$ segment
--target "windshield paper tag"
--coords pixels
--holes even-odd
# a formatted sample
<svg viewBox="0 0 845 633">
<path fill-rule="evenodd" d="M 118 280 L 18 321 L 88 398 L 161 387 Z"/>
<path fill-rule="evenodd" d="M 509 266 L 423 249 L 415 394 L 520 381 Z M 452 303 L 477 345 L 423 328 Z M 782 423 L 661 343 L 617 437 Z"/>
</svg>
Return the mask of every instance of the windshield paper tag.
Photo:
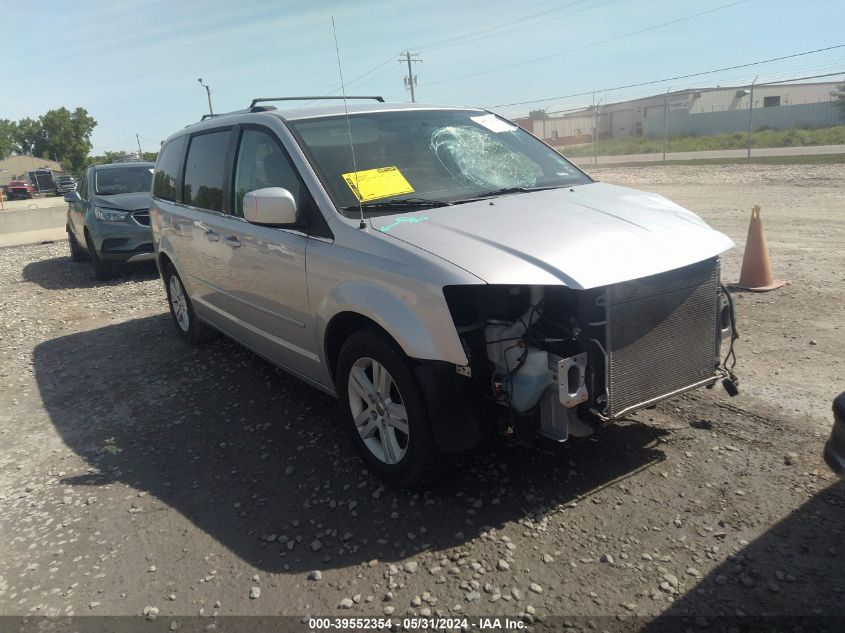
<svg viewBox="0 0 845 633">
<path fill-rule="evenodd" d="M 495 133 L 515 131 L 517 127 L 508 123 L 492 114 L 470 117 L 472 121 L 482 126 Z"/>
<path fill-rule="evenodd" d="M 356 197 L 361 203 L 382 198 L 411 193 L 415 191 L 396 166 L 389 166 L 380 168 L 342 174 L 342 176 Z"/>
</svg>

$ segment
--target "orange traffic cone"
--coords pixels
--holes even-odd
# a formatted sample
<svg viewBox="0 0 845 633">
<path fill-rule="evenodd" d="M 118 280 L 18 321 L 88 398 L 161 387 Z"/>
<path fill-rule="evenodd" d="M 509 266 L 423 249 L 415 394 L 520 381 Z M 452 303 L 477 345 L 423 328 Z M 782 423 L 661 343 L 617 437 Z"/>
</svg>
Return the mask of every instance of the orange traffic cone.
<svg viewBox="0 0 845 633">
<path fill-rule="evenodd" d="M 739 282 L 728 284 L 732 288 L 755 292 L 766 292 L 782 287 L 787 281 L 774 279 L 766 240 L 760 215 L 760 205 L 755 205 L 752 210 Z"/>
</svg>

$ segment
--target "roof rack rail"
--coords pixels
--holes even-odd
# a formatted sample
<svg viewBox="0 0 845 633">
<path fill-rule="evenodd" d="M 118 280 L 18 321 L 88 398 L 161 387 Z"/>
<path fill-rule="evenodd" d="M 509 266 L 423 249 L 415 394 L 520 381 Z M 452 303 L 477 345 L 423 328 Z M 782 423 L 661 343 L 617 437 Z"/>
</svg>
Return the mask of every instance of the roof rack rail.
<svg viewBox="0 0 845 633">
<path fill-rule="evenodd" d="M 323 100 L 374 100 L 381 103 L 386 102 L 382 96 L 300 96 L 298 97 L 280 97 L 258 98 L 253 99 L 250 104 L 249 109 L 252 110 L 258 103 L 272 101 L 300 101 Z"/>
</svg>

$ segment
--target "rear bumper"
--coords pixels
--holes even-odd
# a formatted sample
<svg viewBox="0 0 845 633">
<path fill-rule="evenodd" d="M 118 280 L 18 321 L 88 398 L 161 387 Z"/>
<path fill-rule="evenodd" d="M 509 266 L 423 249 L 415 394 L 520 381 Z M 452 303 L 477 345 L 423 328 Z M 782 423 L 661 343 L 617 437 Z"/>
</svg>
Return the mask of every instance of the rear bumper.
<svg viewBox="0 0 845 633">
<path fill-rule="evenodd" d="M 833 404 L 834 422 L 831 435 L 825 446 L 824 453 L 824 457 L 829 466 L 837 473 L 841 475 L 845 473 L 845 391 L 835 399 Z"/>
</svg>

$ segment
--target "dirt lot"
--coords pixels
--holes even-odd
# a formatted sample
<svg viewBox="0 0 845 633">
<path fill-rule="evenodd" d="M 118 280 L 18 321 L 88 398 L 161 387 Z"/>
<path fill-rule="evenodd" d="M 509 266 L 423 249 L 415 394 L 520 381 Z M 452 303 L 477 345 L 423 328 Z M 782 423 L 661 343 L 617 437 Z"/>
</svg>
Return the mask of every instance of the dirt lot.
<svg viewBox="0 0 845 633">
<path fill-rule="evenodd" d="M 86 265 L 70 263 L 64 243 L 0 249 L 0 615 L 153 615 L 168 625 L 174 616 L 227 614 L 356 615 L 510 614 L 556 628 L 611 630 L 643 623 L 632 616 L 652 616 L 720 631 L 718 615 L 845 615 L 845 490 L 820 459 L 834 395 L 845 388 L 845 254 L 845 166 L 650 167 L 595 171 L 601 180 L 658 191 L 701 214 L 740 245 L 724 257 L 723 278 L 736 279 L 751 206 L 760 203 L 776 273 L 791 283 L 775 293 L 735 295 L 742 337 L 737 348 L 742 395 L 732 400 L 720 389 L 695 393 L 640 413 L 592 438 L 555 446 L 526 438 L 500 442 L 464 457 L 450 478 L 413 493 L 385 489 L 365 471 L 335 422 L 335 402 L 223 339 L 195 350 L 181 344 L 166 313 L 163 287 L 151 268 L 102 284 L 93 283 Z"/>
</svg>

